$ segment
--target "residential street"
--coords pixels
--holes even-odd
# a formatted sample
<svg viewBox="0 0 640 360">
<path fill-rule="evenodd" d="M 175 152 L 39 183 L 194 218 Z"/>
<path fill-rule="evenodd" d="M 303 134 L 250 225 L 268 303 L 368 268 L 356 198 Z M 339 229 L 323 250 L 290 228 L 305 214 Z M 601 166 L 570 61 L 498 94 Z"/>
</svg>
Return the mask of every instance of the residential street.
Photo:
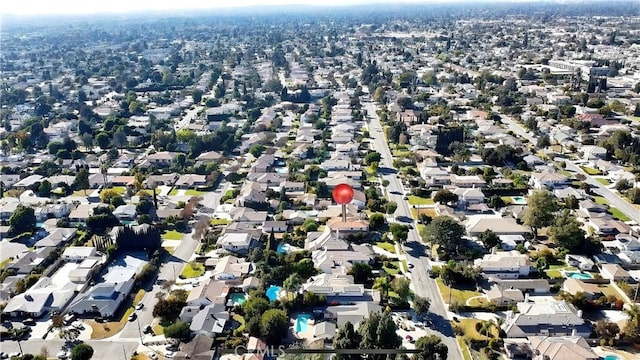
<svg viewBox="0 0 640 360">
<path fill-rule="evenodd" d="M 406 252 L 407 264 L 412 264 L 414 268 L 410 269 L 412 282 L 416 295 L 431 299 L 431 317 L 434 324 L 433 328 L 437 330 L 443 341 L 449 348 L 449 359 L 457 360 L 464 358 L 459 347 L 447 315 L 446 307 L 434 280 L 428 276 L 430 264 L 425 251 L 426 247 L 422 243 L 414 223 L 413 229 L 410 229 L 407 243 L 402 247 Z M 401 180 L 397 177 L 397 172 L 392 166 L 393 159 L 377 114 L 375 105 L 370 102 L 364 103 L 364 107 L 372 118 L 369 124 L 370 135 L 373 139 L 373 148 L 381 153 L 382 159 L 379 168 L 383 179 L 389 180 L 388 196 L 391 201 L 395 201 L 398 205 L 395 215 L 411 218 L 411 208 L 407 201 L 403 199 L 405 195 Z"/>
<path fill-rule="evenodd" d="M 112 339 L 110 340 L 91 340 L 83 341 L 94 349 L 94 358 L 102 360 L 129 360 L 133 353 L 137 349 L 139 344 L 138 339 Z M 45 348 L 48 353 L 48 358 L 56 358 L 56 356 L 64 344 L 64 340 L 54 339 L 43 340 L 41 339 L 30 339 L 27 341 L 21 341 L 20 343 L 23 353 L 38 354 Z M 2 351 L 10 353 L 19 351 L 19 347 L 16 341 L 2 341 L 1 346 Z"/>
<path fill-rule="evenodd" d="M 565 158 L 555 158 L 554 161 L 562 161 L 566 163 L 566 170 L 582 174 L 586 177 L 585 181 L 592 186 L 594 192 L 603 197 L 614 207 L 621 211 L 631 219 L 637 223 L 640 223 L 640 211 L 617 194 L 607 188 L 606 186 L 599 182 L 592 176 L 583 171 L 580 167 L 571 161 Z M 502 122 L 506 124 L 508 128 L 518 135 L 528 139 L 531 143 L 535 145 L 537 141 L 537 137 L 531 135 L 524 130 L 521 126 L 508 116 L 501 115 Z"/>
</svg>

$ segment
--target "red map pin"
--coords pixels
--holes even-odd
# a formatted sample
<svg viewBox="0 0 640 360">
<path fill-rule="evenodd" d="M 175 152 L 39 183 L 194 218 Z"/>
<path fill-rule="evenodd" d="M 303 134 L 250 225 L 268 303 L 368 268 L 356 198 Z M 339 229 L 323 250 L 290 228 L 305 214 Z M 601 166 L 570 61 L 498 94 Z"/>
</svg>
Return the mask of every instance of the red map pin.
<svg viewBox="0 0 640 360">
<path fill-rule="evenodd" d="M 354 191 L 352 187 L 345 183 L 343 183 L 336 186 L 332 192 L 333 198 L 338 204 L 345 205 L 351 202 L 354 196 Z"/>
</svg>

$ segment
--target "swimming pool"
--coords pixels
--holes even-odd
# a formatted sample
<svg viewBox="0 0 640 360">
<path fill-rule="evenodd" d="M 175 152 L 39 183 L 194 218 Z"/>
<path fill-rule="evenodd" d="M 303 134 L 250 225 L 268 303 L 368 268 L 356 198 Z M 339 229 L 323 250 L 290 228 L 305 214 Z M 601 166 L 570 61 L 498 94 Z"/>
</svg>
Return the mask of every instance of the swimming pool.
<svg viewBox="0 0 640 360">
<path fill-rule="evenodd" d="M 525 197 L 519 196 L 513 196 L 512 199 L 514 204 L 518 204 L 523 205 L 527 203 L 527 201 Z"/>
<path fill-rule="evenodd" d="M 621 359 L 617 356 L 613 355 L 608 355 L 603 358 L 605 360 L 619 360 Z"/>
<path fill-rule="evenodd" d="M 281 287 L 273 285 L 271 285 L 266 291 L 266 295 L 269 299 L 270 301 L 274 301 L 278 299 L 278 296 L 280 292 L 281 288 Z"/>
<path fill-rule="evenodd" d="M 576 271 L 568 271 L 564 273 L 567 278 L 580 279 L 592 279 L 593 277 L 592 275 L 588 273 L 584 273 Z"/>
<path fill-rule="evenodd" d="M 307 331 L 308 327 L 308 323 L 312 316 L 308 314 L 298 314 L 296 318 L 295 325 L 295 331 L 299 333 L 300 332 L 302 332 Z"/>
<path fill-rule="evenodd" d="M 234 306 L 238 305 L 242 305 L 245 301 L 247 296 L 243 293 L 234 293 L 229 295 L 229 299 Z"/>
<path fill-rule="evenodd" d="M 288 251 L 288 244 L 284 243 L 279 243 L 277 247 L 277 248 L 276 252 L 280 254 L 286 254 Z"/>
</svg>

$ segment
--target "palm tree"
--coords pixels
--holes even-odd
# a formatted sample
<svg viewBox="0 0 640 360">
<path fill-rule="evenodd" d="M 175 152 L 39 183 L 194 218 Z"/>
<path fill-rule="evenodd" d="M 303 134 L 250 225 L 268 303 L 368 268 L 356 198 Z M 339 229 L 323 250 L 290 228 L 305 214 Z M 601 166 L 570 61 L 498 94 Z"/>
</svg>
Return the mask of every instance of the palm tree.
<svg viewBox="0 0 640 360">
<path fill-rule="evenodd" d="M 490 330 L 496 325 L 494 321 L 492 320 L 488 320 L 486 321 L 482 321 L 481 323 L 481 327 L 479 332 L 484 334 L 487 339 L 487 343 L 488 343 L 490 335 L 489 334 Z"/>
<path fill-rule="evenodd" d="M 627 307 L 624 311 L 629 317 L 625 326 L 625 335 L 633 341 L 640 340 L 640 305 L 634 304 Z"/>
<path fill-rule="evenodd" d="M 392 287 L 391 284 L 390 278 L 386 276 L 384 277 L 377 277 L 373 285 L 373 289 L 380 290 L 386 300 L 388 298 L 388 294 Z"/>
<path fill-rule="evenodd" d="M 284 280 L 283 285 L 284 288 L 287 292 L 287 297 L 291 294 L 295 294 L 298 290 L 302 284 L 302 280 L 300 276 L 296 273 L 294 273 Z"/>
</svg>

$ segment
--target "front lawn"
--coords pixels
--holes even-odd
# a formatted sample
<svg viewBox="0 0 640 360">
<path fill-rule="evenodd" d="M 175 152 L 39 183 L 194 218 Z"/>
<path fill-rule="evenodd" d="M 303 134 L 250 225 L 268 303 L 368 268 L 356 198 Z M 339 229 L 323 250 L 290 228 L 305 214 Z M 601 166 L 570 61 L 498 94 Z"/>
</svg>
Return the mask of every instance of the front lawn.
<svg viewBox="0 0 640 360">
<path fill-rule="evenodd" d="M 395 253 L 395 248 L 393 244 L 388 242 L 377 242 L 375 245 L 378 247 L 391 253 Z"/>
<path fill-rule="evenodd" d="M 590 175 L 599 175 L 601 174 L 599 170 L 592 168 L 584 166 L 582 166 L 581 169 L 585 172 Z"/>
<path fill-rule="evenodd" d="M 168 195 L 173 196 L 178 194 L 179 189 L 175 188 L 172 188 Z"/>
<path fill-rule="evenodd" d="M 89 320 L 85 323 L 92 327 L 91 339 L 98 340 L 109 338 L 122 330 L 128 321 L 129 315 L 134 312 L 134 304 L 137 304 L 143 297 L 145 293 L 144 289 L 140 289 L 132 301 L 127 299 L 127 308 L 122 315 L 119 321 L 112 321 L 103 323 L 99 323 L 94 320 Z"/>
<path fill-rule="evenodd" d="M 621 221 L 628 221 L 631 219 L 630 218 L 618 209 L 614 207 L 610 207 L 608 210 L 614 218 Z"/>
<path fill-rule="evenodd" d="M 162 235 L 162 239 L 165 240 L 182 240 L 184 234 L 175 230 L 168 230 Z"/>
<path fill-rule="evenodd" d="M 488 335 L 489 333 L 489 338 L 487 338 L 484 333 L 482 334 L 479 333 L 476 327 L 483 322 L 479 320 L 473 319 L 459 319 L 459 321 L 453 323 L 464 329 L 465 335 L 471 339 L 478 340 L 486 340 L 492 337 L 498 337 L 498 331 L 495 325 L 489 330 Z"/>
<path fill-rule="evenodd" d="M 184 268 L 182 274 L 179 276 L 182 278 L 195 278 L 203 275 L 205 271 L 205 269 L 203 265 L 192 261 L 187 264 Z"/>
<path fill-rule="evenodd" d="M 609 205 L 609 202 L 603 197 L 599 196 L 595 196 L 593 197 L 596 204 L 605 205 Z"/>
<path fill-rule="evenodd" d="M 464 360 L 472 360 L 470 353 L 470 352 L 466 343 L 464 340 L 464 337 L 460 336 L 457 336 L 456 338 L 459 346 L 463 355 Z"/>
<path fill-rule="evenodd" d="M 381 268 L 388 274 L 391 275 L 395 275 L 399 273 L 399 262 L 397 261 L 389 261 L 384 263 L 386 264 Z M 390 264 L 394 267 L 388 267 L 387 264 Z"/>
<path fill-rule="evenodd" d="M 607 179 L 599 177 L 594 179 L 601 184 L 606 186 L 610 185 L 610 183 Z"/>
<path fill-rule="evenodd" d="M 211 222 L 210 222 L 212 226 L 221 225 L 227 225 L 229 222 L 229 220 L 221 218 L 216 218 L 212 219 Z"/>
<path fill-rule="evenodd" d="M 458 303 L 462 305 L 466 305 L 467 299 L 477 296 L 481 296 L 480 292 L 469 290 L 464 290 L 453 288 L 448 287 L 443 283 L 442 279 L 438 278 L 436 282 L 441 293 L 445 303 L 449 304 L 449 300 L 453 303 Z"/>
<path fill-rule="evenodd" d="M 433 205 L 434 201 L 432 199 L 415 196 L 411 195 L 413 196 L 408 196 L 408 201 L 410 205 Z"/>
<path fill-rule="evenodd" d="M 189 189 L 185 191 L 185 195 L 193 196 L 197 196 L 202 195 L 207 193 L 207 191 L 203 191 L 197 190 Z"/>
</svg>

